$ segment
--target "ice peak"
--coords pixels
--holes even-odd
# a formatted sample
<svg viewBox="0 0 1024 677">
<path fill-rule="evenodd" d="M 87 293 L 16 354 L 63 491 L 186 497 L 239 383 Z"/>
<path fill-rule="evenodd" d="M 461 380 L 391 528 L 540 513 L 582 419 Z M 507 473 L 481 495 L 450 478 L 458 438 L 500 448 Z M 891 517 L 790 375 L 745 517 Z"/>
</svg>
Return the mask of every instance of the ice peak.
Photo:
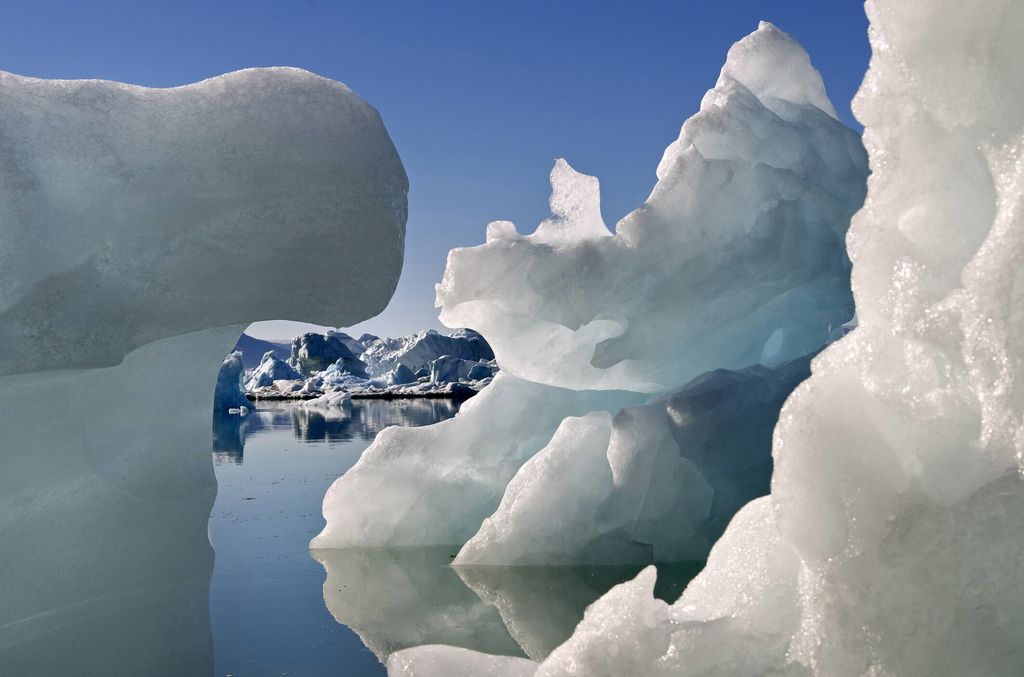
<svg viewBox="0 0 1024 677">
<path fill-rule="evenodd" d="M 601 216 L 599 180 L 595 177 L 577 172 L 565 159 L 557 158 L 550 174 L 550 180 L 552 191 L 549 200 L 552 217 L 542 222 L 531 237 L 535 241 L 553 244 L 561 244 L 578 240 L 611 235 Z"/>
<path fill-rule="evenodd" d="M 813 106 L 838 119 L 837 113 L 827 95 L 821 75 L 813 66 L 806 51 L 786 33 L 767 21 L 761 21 L 756 31 L 743 38 L 731 47 L 717 83 L 716 89 L 731 80 L 742 84 L 770 108 L 772 99 L 780 99 L 794 103 Z"/>
</svg>

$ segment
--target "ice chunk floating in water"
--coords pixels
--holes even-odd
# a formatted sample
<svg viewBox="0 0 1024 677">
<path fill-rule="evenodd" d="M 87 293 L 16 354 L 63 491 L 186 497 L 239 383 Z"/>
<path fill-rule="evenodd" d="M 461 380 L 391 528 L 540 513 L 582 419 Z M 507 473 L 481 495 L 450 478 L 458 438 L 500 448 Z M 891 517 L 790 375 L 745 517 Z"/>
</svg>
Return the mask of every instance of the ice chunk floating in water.
<svg viewBox="0 0 1024 677">
<path fill-rule="evenodd" d="M 327 495 L 324 508 L 328 523 L 312 547 L 452 545 L 460 549 L 455 564 L 518 565 L 635 564 L 703 559 L 734 513 L 749 500 L 768 493 L 771 474 L 771 433 L 784 399 L 807 374 L 810 355 L 841 333 L 853 314 L 844 237 L 852 214 L 862 203 L 866 188 L 866 155 L 857 135 L 836 120 L 820 77 L 800 46 L 768 23 L 732 48 L 719 81 L 664 155 L 651 198 L 609 232 L 600 218 L 598 182 L 558 160 L 552 173 L 551 217 L 525 237 L 505 221 L 490 224 L 484 245 L 452 251 L 437 296 L 445 323 L 478 328 L 493 348 L 502 374 L 453 419 L 436 426 L 384 433 Z"/>
<path fill-rule="evenodd" d="M 248 322 L 270 316 L 342 325 L 372 317 L 386 305 L 400 276 L 408 180 L 377 112 L 342 84 L 297 69 L 257 69 L 234 73 L 184 87 L 156 90 L 102 81 L 50 81 L 0 74 L 0 361 L 0 675 L 68 674 L 211 674 L 212 660 L 207 592 L 213 563 L 206 527 L 215 492 L 210 446 L 210 414 L 218 368 Z M 306 276 L 268 276 L 265 271 L 318 267 L 318 284 L 309 288 Z M 231 357 L 222 386 L 236 395 L 241 365 Z"/>
<path fill-rule="evenodd" d="M 656 601 L 652 596 L 653 569 L 595 602 L 571 639 L 553 652 L 533 673 L 539 676 L 684 675 L 1020 675 L 1024 667 L 1024 361 L 1022 254 L 1024 250 L 1024 134 L 1024 5 L 1003 0 L 978 6 L 943 0 L 924 2 L 872 0 L 867 3 L 874 56 L 855 103 L 874 168 L 866 204 L 854 219 L 848 239 L 859 327 L 815 359 L 812 376 L 788 399 L 775 432 L 772 494 L 747 505 L 731 522 L 704 570 L 673 606 Z M 436 648 L 397 653 L 391 660 L 393 674 L 427 674 L 439 664 L 457 674 L 461 664 L 493 676 L 531 674 L 519 664 Z"/>
</svg>

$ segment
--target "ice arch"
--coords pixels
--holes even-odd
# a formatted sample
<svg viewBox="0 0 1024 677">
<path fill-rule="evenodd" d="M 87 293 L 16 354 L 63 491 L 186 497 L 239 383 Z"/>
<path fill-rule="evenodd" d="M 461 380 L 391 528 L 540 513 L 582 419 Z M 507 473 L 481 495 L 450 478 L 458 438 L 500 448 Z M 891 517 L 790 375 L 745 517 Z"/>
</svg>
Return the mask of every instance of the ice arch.
<svg viewBox="0 0 1024 677">
<path fill-rule="evenodd" d="M 249 69 L 174 89 L 150 89 L 103 81 L 47 81 L 0 73 L 0 541 L 0 674 L 208 674 L 212 669 L 207 594 L 212 558 L 205 527 L 216 489 L 209 450 L 212 391 L 219 364 L 246 324 L 259 319 L 287 317 L 334 325 L 355 323 L 380 312 L 392 295 L 402 265 L 408 184 L 404 169 L 377 112 L 344 85 L 296 68 Z"/>
</svg>

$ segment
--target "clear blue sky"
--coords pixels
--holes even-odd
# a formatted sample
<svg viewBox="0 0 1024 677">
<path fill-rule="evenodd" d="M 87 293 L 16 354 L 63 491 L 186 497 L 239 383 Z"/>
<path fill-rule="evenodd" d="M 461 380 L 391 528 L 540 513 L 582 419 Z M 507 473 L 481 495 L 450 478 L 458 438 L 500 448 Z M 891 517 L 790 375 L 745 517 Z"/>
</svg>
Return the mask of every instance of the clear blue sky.
<svg viewBox="0 0 1024 677">
<path fill-rule="evenodd" d="M 481 243 L 487 221 L 509 218 L 527 233 L 547 215 L 547 175 L 554 158 L 564 156 L 579 170 L 601 178 L 604 218 L 610 226 L 642 202 L 653 186 L 655 168 L 663 150 L 714 83 L 729 46 L 766 19 L 793 35 L 810 53 L 844 122 L 855 125 L 848 105 L 864 73 L 870 55 L 862 3 L 857 0 L 806 1 L 524 2 L 259 1 L 239 2 L 65 2 L 0 0 L 0 69 L 38 77 L 111 79 L 158 87 L 184 84 L 244 67 L 294 65 L 344 82 L 379 109 L 409 174 L 411 191 L 405 266 L 397 294 L 384 314 L 355 328 L 381 335 L 398 335 L 437 325 L 432 285 L 440 279 L 448 249 Z M 291 328 L 276 324 L 259 332 L 268 337 L 291 336 Z"/>
</svg>

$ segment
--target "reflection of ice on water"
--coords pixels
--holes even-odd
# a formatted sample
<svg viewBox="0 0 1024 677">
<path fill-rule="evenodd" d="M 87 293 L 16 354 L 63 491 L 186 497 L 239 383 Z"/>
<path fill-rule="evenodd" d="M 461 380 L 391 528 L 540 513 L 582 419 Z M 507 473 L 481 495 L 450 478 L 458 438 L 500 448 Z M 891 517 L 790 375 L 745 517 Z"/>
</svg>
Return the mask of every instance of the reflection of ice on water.
<svg viewBox="0 0 1024 677">
<path fill-rule="evenodd" d="M 338 443 L 353 440 L 371 440 L 383 429 L 391 425 L 422 426 L 452 417 L 458 409 L 458 403 L 445 399 L 408 399 L 391 401 L 379 400 L 354 400 L 350 412 L 339 408 L 307 408 L 294 403 L 261 403 L 259 408 L 245 416 L 215 411 L 213 418 L 213 446 L 215 459 L 219 462 L 243 463 L 245 439 L 290 428 L 297 440 L 305 442 L 322 442 Z"/>
<path fill-rule="evenodd" d="M 337 472 L 343 472 L 366 444 L 388 425 L 420 426 L 450 418 L 459 406 L 448 400 L 418 400 L 355 400 L 350 412 L 301 407 L 293 403 L 261 403 L 262 407 L 246 416 L 218 415 L 213 420 L 214 453 L 217 464 L 227 464 L 218 499 L 227 519 L 263 525 L 253 532 L 264 539 L 245 542 L 221 527 L 215 588 L 218 637 L 232 637 L 233 622 L 224 610 L 241 603 L 232 590 L 258 589 L 269 598 L 299 594 L 309 584 L 337 622 L 351 629 L 381 662 L 400 649 L 429 644 L 445 644 L 498 655 L 523 656 L 539 661 L 571 635 L 588 605 L 616 584 L 633 578 L 639 567 L 450 567 L 458 546 L 380 550 L 321 550 L 310 553 L 326 570 L 326 581 L 305 569 L 317 566 L 305 557 L 307 538 L 322 524 L 318 509 L 324 491 Z M 658 596 L 673 601 L 701 564 L 660 567 Z M 307 605 L 285 605 L 274 609 L 275 617 L 310 613 Z M 335 455 L 353 459 L 322 477 Z M 295 525 L 280 520 L 301 518 L 310 533 L 297 530 L 291 538 Z M 268 578 L 263 568 L 273 565 L 289 574 Z M 237 664 L 239 656 L 226 651 L 221 667 Z M 275 480 L 272 491 L 253 483 L 272 476 Z M 295 440 L 306 455 L 296 456 L 286 447 Z M 261 660 L 268 661 L 272 646 L 261 647 Z M 320 642 L 337 642 L 336 636 L 325 631 Z M 325 482 L 322 489 L 307 483 L 307 479 Z M 244 630 L 251 641 L 267 639 Z M 309 566 L 303 567 L 289 557 L 301 557 Z M 238 577 L 258 578 L 258 584 L 247 583 Z M 248 495 L 259 496 L 252 504 L 242 500 Z M 250 457 L 243 459 L 247 440 Z"/>
<path fill-rule="evenodd" d="M 571 635 L 588 605 L 616 584 L 632 579 L 640 569 L 636 567 L 453 567 L 449 564 L 457 548 L 430 547 L 377 550 L 320 550 L 310 552 L 326 569 L 327 577 L 323 587 L 325 605 L 337 621 L 353 629 L 382 662 L 394 651 L 427 644 L 446 644 L 498 655 L 525 656 L 539 661 Z M 690 579 L 698 573 L 703 563 L 689 563 L 659 568 L 659 596 L 674 599 Z"/>
<path fill-rule="evenodd" d="M 394 550 L 323 550 L 310 552 L 326 569 L 327 577 L 323 587 L 325 605 L 336 620 L 354 630 L 366 645 L 383 662 L 393 651 L 426 644 L 449 644 L 502 655 L 523 655 L 517 644 L 510 636 L 496 610 L 485 603 L 464 584 L 449 563 L 454 549 L 437 547 Z"/>
</svg>

